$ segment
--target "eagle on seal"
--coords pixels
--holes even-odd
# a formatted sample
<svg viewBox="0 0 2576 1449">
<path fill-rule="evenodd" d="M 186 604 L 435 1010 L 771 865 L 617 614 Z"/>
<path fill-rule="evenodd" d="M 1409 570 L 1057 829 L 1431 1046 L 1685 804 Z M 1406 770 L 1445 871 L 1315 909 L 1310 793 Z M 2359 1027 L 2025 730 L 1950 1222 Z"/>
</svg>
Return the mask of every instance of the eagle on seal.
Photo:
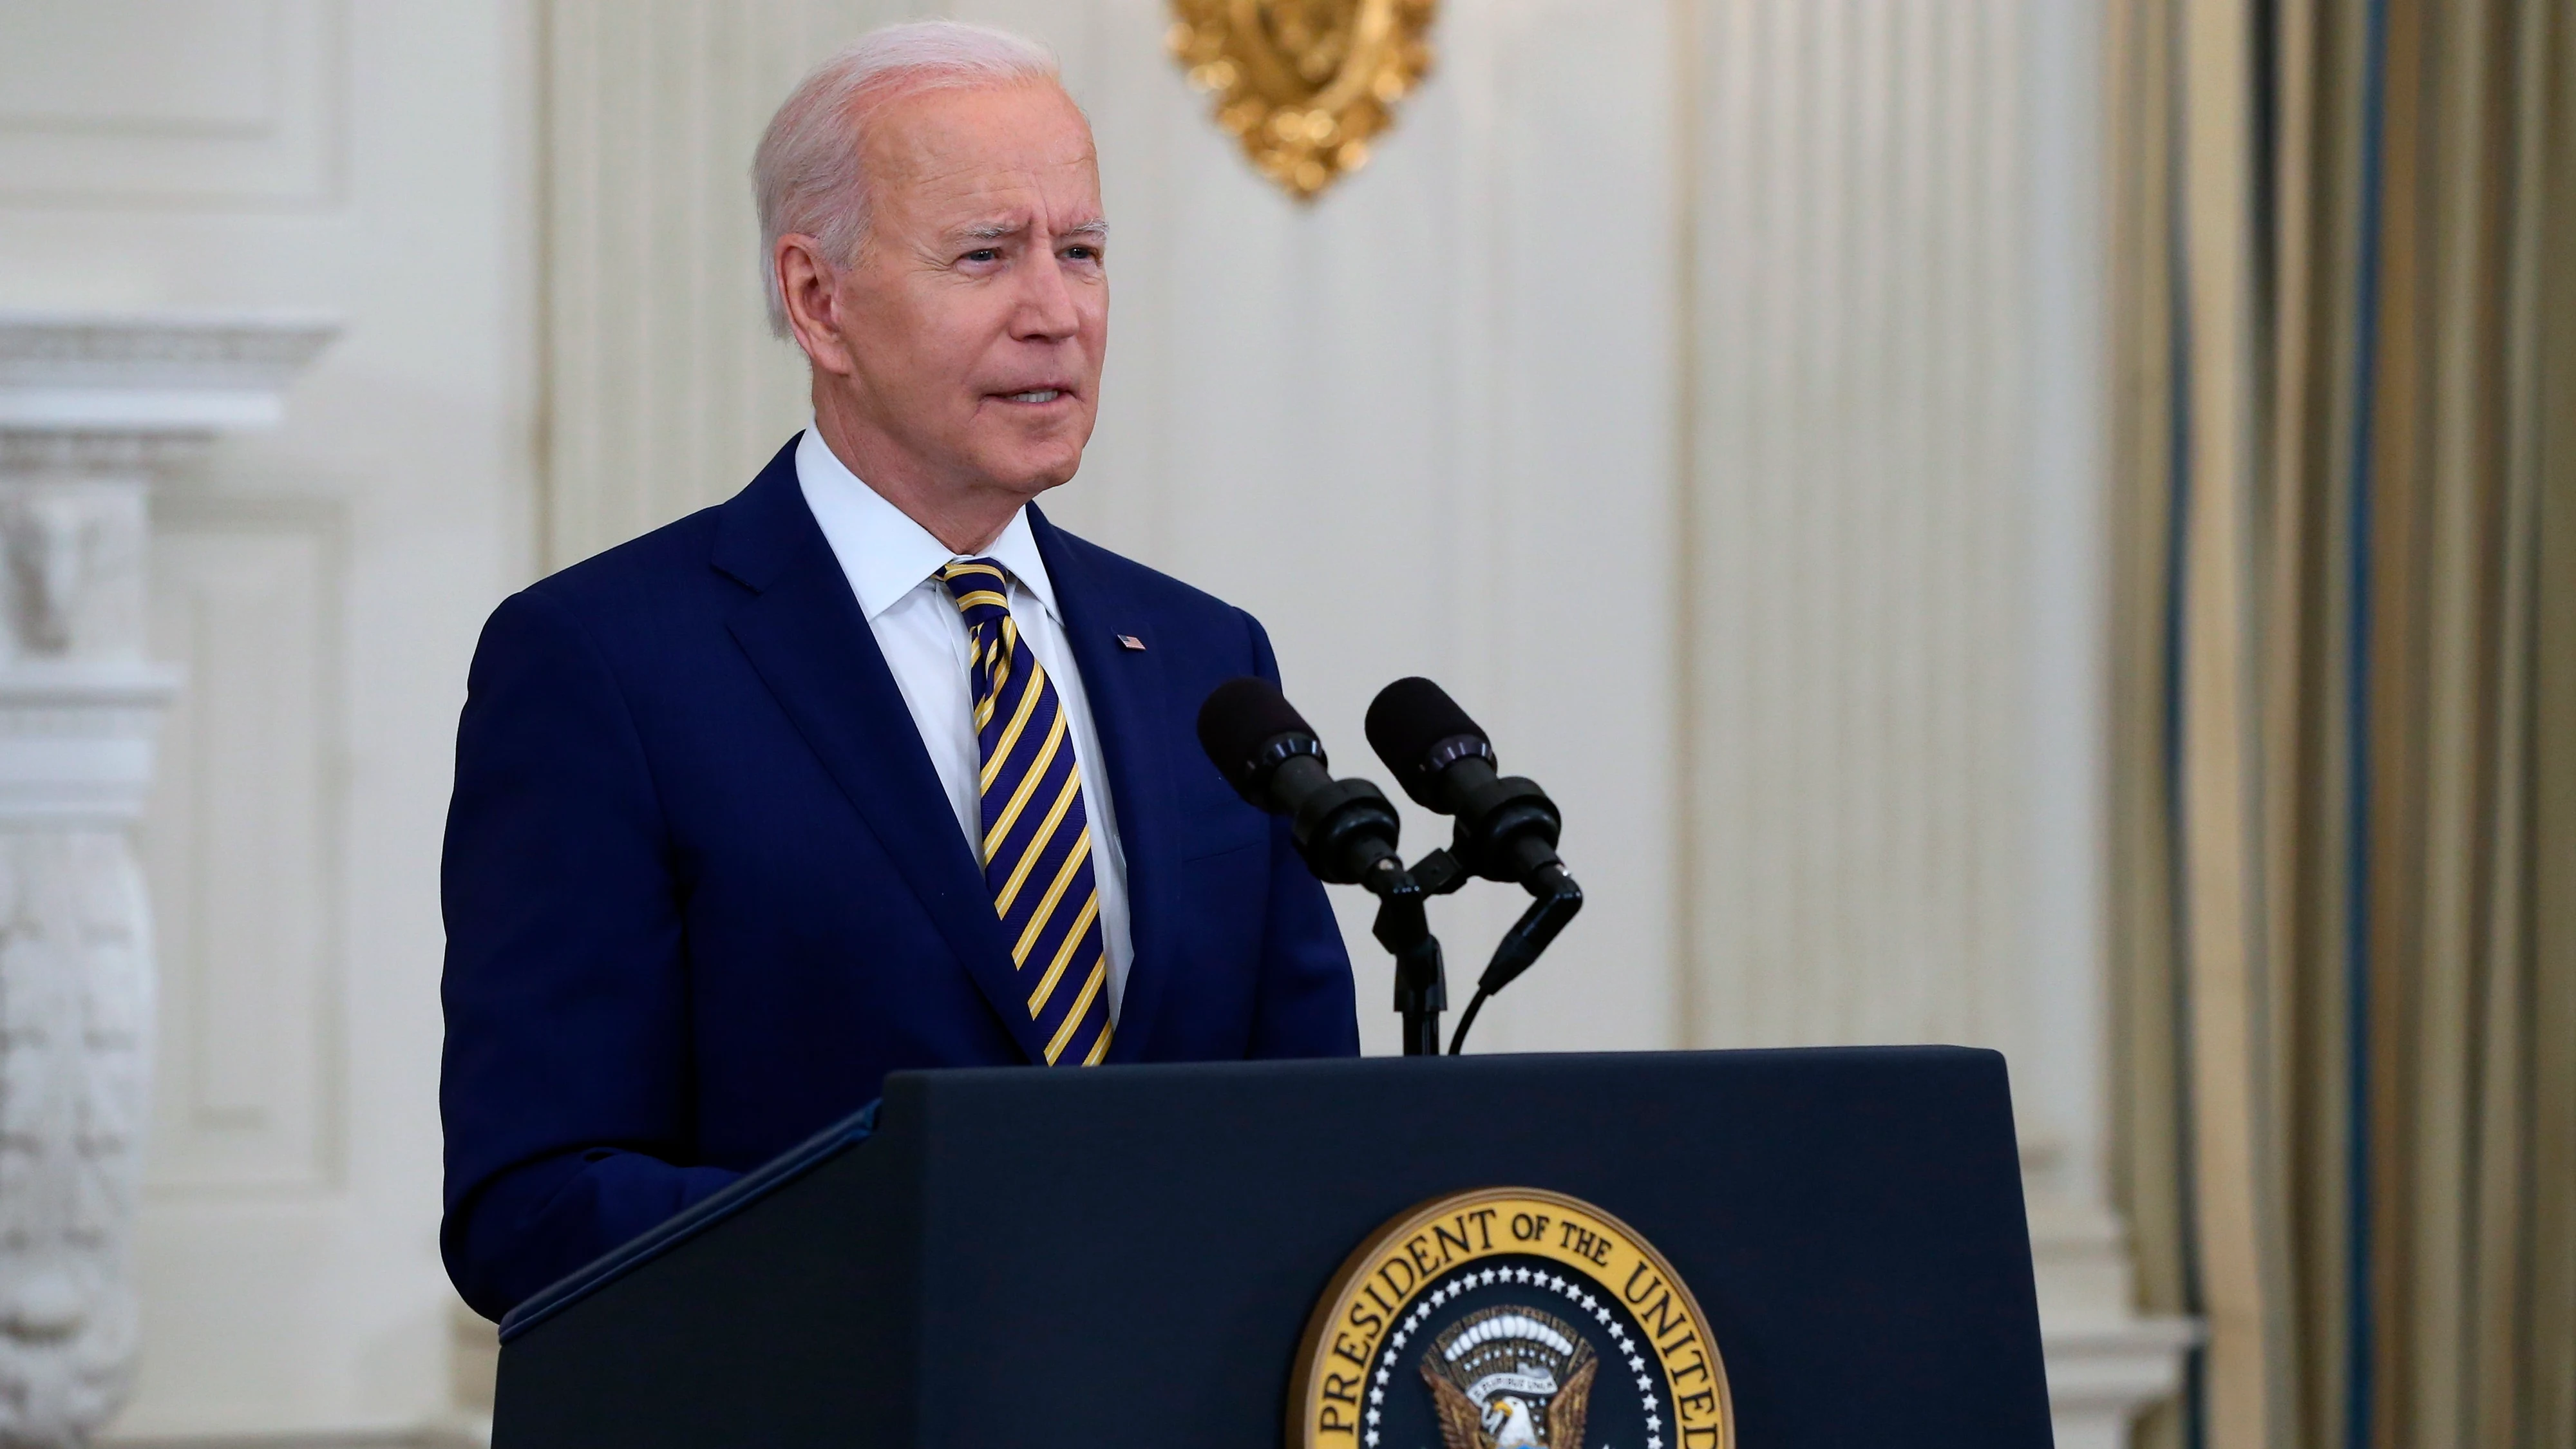
<svg viewBox="0 0 2576 1449">
<path fill-rule="evenodd" d="M 1465 1391 L 1426 1362 L 1421 1365 L 1421 1374 L 1431 1389 L 1445 1449 L 1581 1449 L 1589 1392 L 1599 1361 L 1587 1355 L 1546 1403 L 1542 1416 L 1534 1418 L 1527 1402 L 1515 1394 L 1496 1394 L 1481 1412 Z"/>
</svg>

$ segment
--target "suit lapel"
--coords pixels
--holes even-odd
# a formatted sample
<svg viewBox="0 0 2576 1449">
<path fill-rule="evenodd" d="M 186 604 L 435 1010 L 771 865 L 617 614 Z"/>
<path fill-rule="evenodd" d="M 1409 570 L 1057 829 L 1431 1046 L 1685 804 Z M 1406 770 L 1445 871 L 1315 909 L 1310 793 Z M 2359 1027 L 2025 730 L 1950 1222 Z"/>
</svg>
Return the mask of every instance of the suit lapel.
<svg viewBox="0 0 2576 1449">
<path fill-rule="evenodd" d="M 727 619 L 731 632 L 785 713 L 866 823 L 1000 1019 L 1032 1061 L 1043 1059 L 1043 1043 L 1029 1017 L 990 896 L 907 707 L 844 574 L 806 506 L 793 469 L 793 441 L 750 487 L 725 507 L 713 564 L 758 592 Z"/>
<path fill-rule="evenodd" d="M 1134 1061 L 1147 1043 L 1164 988 L 1174 967 L 1164 927 L 1174 916 L 1164 895 L 1174 874 L 1166 825 L 1172 818 L 1171 744 L 1156 727 L 1167 711 L 1162 655 L 1145 611 L 1119 593 L 1033 504 L 1029 509 L 1031 527 L 1064 615 L 1065 631 L 1103 749 L 1126 873 L 1133 954 L 1108 1061 Z M 1117 634 L 1133 635 L 1148 647 L 1136 651 L 1117 645 Z"/>
</svg>

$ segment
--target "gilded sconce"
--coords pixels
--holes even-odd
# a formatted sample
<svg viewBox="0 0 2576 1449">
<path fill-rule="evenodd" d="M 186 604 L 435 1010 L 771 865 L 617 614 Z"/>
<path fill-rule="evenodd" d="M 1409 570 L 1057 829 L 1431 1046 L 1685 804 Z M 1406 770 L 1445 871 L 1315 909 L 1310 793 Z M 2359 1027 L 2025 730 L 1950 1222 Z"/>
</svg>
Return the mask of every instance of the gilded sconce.
<svg viewBox="0 0 2576 1449">
<path fill-rule="evenodd" d="M 1238 138 L 1252 164 L 1299 200 L 1312 200 L 1341 176 L 1367 163 L 1372 140 L 1392 124 L 1392 107 L 1421 81 L 1432 61 L 1426 37 L 1438 0 L 1171 0 L 1175 17 L 1167 42 L 1195 85 L 1215 95 L 1217 124 Z"/>
</svg>

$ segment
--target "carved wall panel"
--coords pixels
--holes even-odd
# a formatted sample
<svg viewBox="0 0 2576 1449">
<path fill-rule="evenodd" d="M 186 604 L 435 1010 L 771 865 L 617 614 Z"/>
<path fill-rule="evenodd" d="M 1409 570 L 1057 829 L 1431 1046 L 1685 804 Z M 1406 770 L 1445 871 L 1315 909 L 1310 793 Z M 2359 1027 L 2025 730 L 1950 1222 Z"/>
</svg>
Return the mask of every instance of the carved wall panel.
<svg viewBox="0 0 2576 1449">
<path fill-rule="evenodd" d="M 135 1370 L 137 1308 L 127 1271 L 151 1049 L 152 953 L 147 902 L 122 830 L 106 829 L 0 833 L 0 1105 L 0 1390 L 0 1443 L 73 1446 L 125 1401 Z"/>
<path fill-rule="evenodd" d="M 0 202 L 292 205 L 328 201 L 339 188 L 346 77 L 342 0 L 14 0 L 0 9 Z"/>
<path fill-rule="evenodd" d="M 337 998 L 336 936 L 330 918 L 337 692 L 330 685 L 341 548 L 337 515 L 325 507 L 166 500 L 155 509 L 152 652 L 185 668 L 188 687 L 166 724 L 159 779 L 139 838 L 156 905 L 162 983 L 161 1036 L 147 1190 L 162 1196 L 233 1188 L 306 1189 L 328 1186 L 338 1169 L 341 1048 L 332 1007 Z"/>
<path fill-rule="evenodd" d="M 146 658 L 149 461 L 175 466 L 202 454 L 214 431 L 206 408 L 274 413 L 276 386 L 331 335 L 326 327 L 248 319 L 0 314 L 0 724 L 0 1442 L 74 1449 L 120 1408 L 135 1382 L 139 1315 L 131 1264 L 152 1078 L 156 990 L 152 914 L 129 828 L 145 807 L 153 776 L 155 734 L 179 684 L 178 671 Z"/>
</svg>

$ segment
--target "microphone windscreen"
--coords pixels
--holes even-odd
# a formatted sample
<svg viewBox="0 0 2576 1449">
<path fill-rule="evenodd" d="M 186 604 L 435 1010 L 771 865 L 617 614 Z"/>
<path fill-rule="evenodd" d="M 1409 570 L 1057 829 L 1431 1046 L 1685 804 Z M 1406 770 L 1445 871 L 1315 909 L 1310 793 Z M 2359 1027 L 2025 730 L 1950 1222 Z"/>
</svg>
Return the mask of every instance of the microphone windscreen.
<svg viewBox="0 0 2576 1449">
<path fill-rule="evenodd" d="M 1433 746 L 1465 734 L 1486 741 L 1485 733 L 1441 687 L 1427 678 L 1410 677 L 1397 680 L 1379 692 L 1366 714 L 1365 731 L 1370 745 L 1412 794 Z"/>
<path fill-rule="evenodd" d="M 1249 800 L 1259 793 L 1258 767 L 1253 756 L 1262 744 L 1285 733 L 1312 735 L 1312 729 L 1276 687 L 1262 678 L 1245 676 L 1221 684 L 1207 696 L 1197 717 L 1197 734 L 1203 749 L 1226 780 Z"/>
</svg>

